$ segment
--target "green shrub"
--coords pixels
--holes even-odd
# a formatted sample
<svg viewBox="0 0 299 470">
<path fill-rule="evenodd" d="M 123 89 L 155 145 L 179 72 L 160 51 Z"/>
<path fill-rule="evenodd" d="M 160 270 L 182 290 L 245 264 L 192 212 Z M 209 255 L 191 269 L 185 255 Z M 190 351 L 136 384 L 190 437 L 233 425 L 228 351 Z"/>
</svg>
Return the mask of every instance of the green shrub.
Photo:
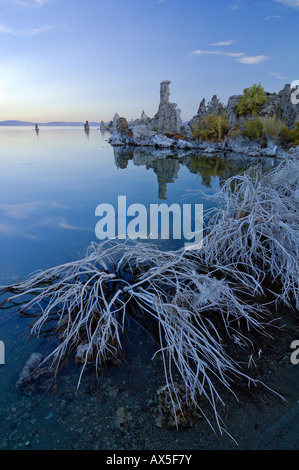
<svg viewBox="0 0 299 470">
<path fill-rule="evenodd" d="M 266 138 L 269 137 L 275 140 L 283 140 L 287 142 L 291 140 L 290 133 L 289 129 L 285 125 L 283 121 L 275 116 L 269 116 L 265 118 L 258 118 L 257 116 L 252 120 L 246 120 L 244 124 L 245 124 L 245 129 L 243 135 L 247 137 L 252 140 L 256 140 L 261 141 L 262 139 L 267 140 Z"/>
<path fill-rule="evenodd" d="M 286 125 L 283 127 L 282 132 L 283 139 L 286 143 L 294 145 L 299 145 L 299 121 L 295 121 L 295 126 L 294 128 L 290 130 Z"/>
<path fill-rule="evenodd" d="M 226 136 L 230 139 L 235 139 L 241 135 L 242 133 L 242 132 L 239 126 L 237 125 L 235 126 L 230 130 L 228 136 Z"/>
<path fill-rule="evenodd" d="M 253 120 L 249 120 L 245 121 L 245 129 L 243 133 L 244 136 L 247 137 L 252 140 L 259 140 L 262 138 L 263 132 L 263 122 L 257 117 L 256 116 Z"/>
<path fill-rule="evenodd" d="M 285 125 L 283 121 L 275 116 L 269 116 L 267 117 L 262 119 L 263 127 L 263 131 L 265 135 L 270 137 L 275 140 L 279 140 L 281 138 L 283 129 Z"/>
<path fill-rule="evenodd" d="M 248 115 L 258 115 L 261 107 L 268 102 L 268 96 L 265 94 L 264 89 L 261 84 L 257 85 L 255 84 L 249 88 L 245 88 L 243 94 L 240 99 L 236 107 L 236 111 L 239 116 Z"/>
<path fill-rule="evenodd" d="M 227 116 L 216 112 L 215 114 L 204 117 L 201 121 L 199 125 L 193 128 L 193 137 L 200 140 L 209 141 L 220 141 L 224 139 L 227 135 L 229 130 L 229 126 Z"/>
<path fill-rule="evenodd" d="M 286 143 L 290 143 L 291 141 L 290 131 L 288 127 L 285 125 L 282 130 L 282 137 L 284 142 Z"/>
</svg>

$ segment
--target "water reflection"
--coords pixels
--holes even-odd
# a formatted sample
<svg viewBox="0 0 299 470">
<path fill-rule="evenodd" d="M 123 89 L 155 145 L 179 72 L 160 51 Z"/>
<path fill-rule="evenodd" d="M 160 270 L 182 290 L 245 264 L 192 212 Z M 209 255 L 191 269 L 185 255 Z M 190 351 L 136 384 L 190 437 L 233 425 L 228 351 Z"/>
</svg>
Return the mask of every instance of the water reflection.
<svg viewBox="0 0 299 470">
<path fill-rule="evenodd" d="M 110 203 L 116 208 L 118 195 L 126 195 L 129 204 L 138 202 L 146 207 L 158 202 L 156 194 L 162 199 L 168 198 L 168 204 L 177 203 L 187 194 L 186 203 L 204 203 L 204 209 L 209 210 L 216 202 L 198 193 L 203 187 L 209 195 L 219 190 L 220 183 L 258 160 L 230 154 L 204 156 L 196 152 L 176 152 L 146 148 L 115 148 L 114 152 L 107 142 L 110 135 L 98 132 L 84 133 L 81 128 L 42 128 L 40 140 L 31 127 L 25 128 L 0 129 L 1 166 L 0 179 L 0 285 L 21 281 L 32 272 L 80 259 L 92 241 L 98 242 L 95 236 L 95 208 L 101 203 Z M 142 330 L 126 346 L 126 356 L 130 361 L 130 367 L 105 370 L 99 379 L 100 391 L 91 370 L 84 374 L 79 393 L 75 395 L 80 370 L 72 361 L 67 365 L 56 394 L 32 392 L 32 396 L 24 396 L 15 386 L 20 373 L 33 351 L 48 355 L 52 343 L 27 341 L 27 333 L 31 320 L 18 318 L 17 309 L 5 323 L 3 310 L 0 324 L 0 339 L 4 341 L 7 352 L 7 365 L 0 369 L 0 422 L 10 425 L 1 427 L 0 448 L 28 449 L 27 442 L 32 449 L 109 448 L 132 447 L 132 436 L 137 436 L 134 446 L 151 448 L 152 416 L 151 407 L 144 407 L 154 396 L 156 390 L 164 381 L 163 366 L 151 360 L 155 351 L 151 339 Z M 132 409 L 133 419 L 128 429 L 121 432 L 114 425 L 116 409 Z M 162 240 L 162 249 L 179 249 L 179 240 Z M 274 159 L 264 159 L 264 168 L 272 167 Z M 162 445 L 168 446 L 170 437 L 165 433 Z M 140 417 L 148 426 L 139 429 Z M 192 427 L 190 440 L 194 440 Z M 160 445 L 154 442 L 153 447 Z"/>
<path fill-rule="evenodd" d="M 89 122 L 87 120 L 86 123 L 84 125 L 84 130 L 87 137 L 88 138 L 89 138 L 89 134 L 90 130 Z"/>
<path fill-rule="evenodd" d="M 238 155 L 231 154 L 203 155 L 195 151 L 184 153 L 173 153 L 168 150 L 158 150 L 150 148 L 134 147 L 114 147 L 114 158 L 117 169 L 127 169 L 130 160 L 136 166 L 145 166 L 147 170 L 153 170 L 157 177 L 158 187 L 158 198 L 162 200 L 167 200 L 167 185 L 172 183 L 176 180 L 182 167 L 186 167 L 191 174 L 195 174 L 201 177 L 201 184 L 207 188 L 211 188 L 212 180 L 218 178 L 220 185 L 226 180 L 246 168 L 252 163 L 252 158 Z M 263 159 L 263 165 L 265 169 L 272 167 L 273 163 L 268 159 Z"/>
</svg>

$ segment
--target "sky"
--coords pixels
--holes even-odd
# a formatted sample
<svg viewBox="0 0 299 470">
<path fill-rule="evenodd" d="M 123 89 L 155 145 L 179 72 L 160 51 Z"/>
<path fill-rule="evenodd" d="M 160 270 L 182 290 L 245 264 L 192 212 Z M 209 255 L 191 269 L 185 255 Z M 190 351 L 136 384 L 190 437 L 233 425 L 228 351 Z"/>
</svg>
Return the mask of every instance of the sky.
<svg viewBox="0 0 299 470">
<path fill-rule="evenodd" d="M 110 121 L 116 113 L 129 119 L 139 118 L 143 110 L 152 118 L 158 109 L 160 81 L 170 80 L 170 101 L 178 104 L 184 121 L 191 119 L 197 112 L 200 101 L 204 98 L 209 101 L 215 93 L 225 105 L 229 96 L 242 93 L 244 88 L 260 82 L 268 92 L 278 92 L 285 84 L 299 79 L 297 37 L 299 14 L 299 0 L 58 0 L 0 0 L 0 120 L 18 120 L 38 122 L 59 121 Z"/>
</svg>

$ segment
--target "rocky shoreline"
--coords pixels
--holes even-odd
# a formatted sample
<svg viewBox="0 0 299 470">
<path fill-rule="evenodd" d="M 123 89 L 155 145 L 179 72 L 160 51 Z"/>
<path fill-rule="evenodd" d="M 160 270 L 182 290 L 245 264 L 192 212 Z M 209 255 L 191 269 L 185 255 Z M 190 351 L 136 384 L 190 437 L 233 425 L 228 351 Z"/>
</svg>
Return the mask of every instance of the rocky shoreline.
<svg viewBox="0 0 299 470">
<path fill-rule="evenodd" d="M 175 151 L 179 150 L 185 156 L 186 151 L 201 150 L 203 155 L 216 154 L 227 152 L 245 155 L 253 157 L 275 157 L 280 159 L 284 159 L 291 156 L 299 158 L 299 148 L 293 147 L 288 151 L 273 141 L 269 139 L 266 147 L 262 147 L 258 142 L 254 142 L 241 136 L 236 139 L 228 139 L 224 142 L 213 142 L 190 140 L 184 140 L 168 137 L 162 134 L 157 134 L 154 136 L 149 136 L 138 139 L 117 133 L 110 136 L 109 143 L 115 147 L 121 146 L 128 147 L 152 147 L 156 149 L 169 149 Z"/>
<path fill-rule="evenodd" d="M 153 147 L 159 149 L 169 149 L 186 151 L 196 149 L 206 154 L 215 154 L 221 152 L 231 152 L 256 157 L 276 157 L 282 159 L 288 158 L 290 155 L 299 156 L 299 146 L 288 148 L 275 139 L 268 136 L 261 143 L 257 140 L 252 140 L 239 133 L 234 133 L 234 129 L 244 129 L 245 117 L 237 115 L 237 105 L 241 96 L 234 96 L 229 98 L 227 106 L 223 106 L 215 95 L 206 107 L 204 99 L 200 105 L 197 114 L 187 123 L 183 124 L 180 115 L 181 111 L 176 104 L 169 102 L 169 87 L 170 81 L 163 81 L 160 87 L 160 103 L 158 111 L 152 120 L 143 111 L 140 119 L 130 122 L 116 114 L 108 126 L 101 124 L 101 131 L 109 130 L 112 134 L 108 142 L 113 146 L 136 146 Z M 277 94 L 266 93 L 267 103 L 262 106 L 259 113 L 260 117 L 274 116 L 282 120 L 291 128 L 299 117 L 299 106 L 292 103 L 291 98 L 291 85 L 285 85 L 284 89 Z M 193 137 L 193 129 L 206 117 L 216 114 L 225 114 L 230 129 L 227 137 L 220 141 L 199 140 Z"/>
</svg>

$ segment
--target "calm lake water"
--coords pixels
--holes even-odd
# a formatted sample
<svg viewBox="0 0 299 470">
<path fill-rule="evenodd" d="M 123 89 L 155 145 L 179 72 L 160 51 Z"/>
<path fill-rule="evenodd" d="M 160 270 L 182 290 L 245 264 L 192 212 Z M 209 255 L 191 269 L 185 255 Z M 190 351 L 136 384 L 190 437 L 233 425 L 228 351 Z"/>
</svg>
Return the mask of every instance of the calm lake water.
<svg viewBox="0 0 299 470">
<path fill-rule="evenodd" d="M 106 142 L 110 136 L 93 127 L 87 135 L 82 128 L 52 128 L 41 127 L 38 135 L 29 127 L 0 127 L 0 286 L 22 279 L 37 269 L 45 269 L 83 256 L 92 241 L 98 241 L 95 235 L 96 218 L 95 209 L 99 204 L 108 203 L 117 208 L 117 196 L 127 196 L 127 204 L 138 203 L 146 205 L 164 203 L 203 203 L 205 211 L 217 203 L 209 197 L 218 191 L 222 181 L 246 168 L 252 161 L 241 156 L 203 156 L 195 152 L 181 158 L 169 151 L 158 152 L 148 149 L 125 150 L 121 148 L 114 149 Z M 151 417 L 155 390 L 164 384 L 162 366 L 150 360 L 156 349 L 143 331 L 133 337 L 127 351 L 131 370 L 123 367 L 104 373 L 97 382 L 93 370 L 87 371 L 79 392 L 75 393 L 79 370 L 76 364 L 70 364 L 65 368 L 57 392 L 44 396 L 36 391 L 27 396 L 15 388 L 20 372 L 33 351 L 47 353 L 55 340 L 28 339 L 30 320 L 19 318 L 16 309 L 0 311 L 0 340 L 6 344 L 6 364 L 0 367 L 0 448 L 7 449 L 96 449 L 101 449 L 193 448 L 194 431 L 183 430 L 181 445 L 170 431 L 157 429 Z M 177 241 L 170 241 L 161 247 L 175 249 L 182 245 Z M 121 413 L 125 415 L 123 428 L 117 420 Z M 273 160 L 268 160 L 266 166 L 271 167 Z"/>
</svg>

